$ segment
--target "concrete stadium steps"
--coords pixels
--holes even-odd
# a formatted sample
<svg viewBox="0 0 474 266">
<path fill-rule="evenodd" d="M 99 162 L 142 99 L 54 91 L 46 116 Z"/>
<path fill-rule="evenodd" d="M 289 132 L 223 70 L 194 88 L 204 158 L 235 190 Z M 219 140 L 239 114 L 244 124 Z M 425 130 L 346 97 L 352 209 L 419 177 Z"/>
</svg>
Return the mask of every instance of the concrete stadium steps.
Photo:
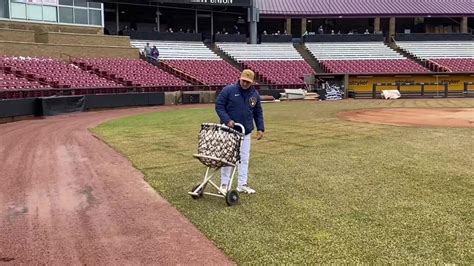
<svg viewBox="0 0 474 266">
<path fill-rule="evenodd" d="M 302 57 L 313 69 L 316 73 L 322 73 L 324 72 L 320 66 L 320 64 L 318 60 L 312 55 L 304 44 L 294 43 L 293 45 L 294 47 Z"/>
<path fill-rule="evenodd" d="M 214 43 L 212 44 L 206 44 L 206 46 L 221 58 L 227 62 L 240 71 L 244 70 L 243 69 L 242 65 L 236 61 L 231 57 L 225 53 Z"/>
<path fill-rule="evenodd" d="M 292 43 L 275 43 L 255 44 L 233 43 L 216 43 L 216 46 L 224 53 L 235 61 L 242 64 L 243 67 L 252 69 L 256 74 L 259 83 L 264 84 L 268 84 L 273 88 L 301 88 L 305 86 L 303 76 L 315 72 L 312 68 L 295 48 Z"/>
<path fill-rule="evenodd" d="M 173 75 L 194 85 L 203 86 L 207 85 L 188 73 L 184 72 L 181 70 L 168 63 L 166 60 L 161 60 L 158 64 L 154 63 L 149 63 L 156 66 L 172 75 Z"/>
<path fill-rule="evenodd" d="M 156 46 L 159 51 L 159 56 L 160 62 L 158 66 L 170 73 L 194 84 L 201 85 L 208 85 L 210 88 L 219 89 L 228 84 L 237 81 L 239 74 L 239 70 L 231 64 L 224 60 L 208 46 L 201 42 L 158 41 L 144 40 L 132 40 L 131 44 L 142 51 L 148 42 L 151 47 Z"/>
<path fill-rule="evenodd" d="M 240 71 L 222 59 L 220 60 L 162 60 L 163 63 L 168 65 L 173 68 L 178 70 L 191 76 L 203 84 L 208 85 L 212 87 L 222 87 L 235 82 L 238 78 L 240 74 Z"/>
<path fill-rule="evenodd" d="M 246 68 L 253 70 L 258 78 L 263 81 L 263 84 L 268 84 L 277 89 L 292 88 L 301 88 L 305 87 L 304 79 L 304 75 L 314 73 L 314 71 L 308 63 L 302 59 L 300 60 L 254 60 L 242 61 L 242 65 Z"/>
<path fill-rule="evenodd" d="M 391 49 L 392 49 L 404 57 L 419 65 L 432 71 L 436 71 L 435 70 L 428 67 L 424 61 L 419 58 L 416 57 L 402 49 L 400 49 L 393 41 L 390 45 Z"/>
</svg>

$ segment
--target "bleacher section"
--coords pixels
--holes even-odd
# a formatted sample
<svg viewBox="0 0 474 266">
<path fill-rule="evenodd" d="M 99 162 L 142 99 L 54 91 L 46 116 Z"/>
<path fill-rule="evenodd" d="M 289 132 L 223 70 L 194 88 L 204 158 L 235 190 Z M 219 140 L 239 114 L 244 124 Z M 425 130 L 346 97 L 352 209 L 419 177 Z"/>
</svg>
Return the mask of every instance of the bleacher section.
<svg viewBox="0 0 474 266">
<path fill-rule="evenodd" d="M 160 55 L 160 60 L 175 60 L 179 59 L 186 60 L 222 60 L 220 58 L 201 42 L 189 42 L 167 41 L 151 41 L 135 40 L 131 40 L 131 44 L 133 47 L 138 48 L 142 53 L 146 43 L 149 43 L 152 48 L 154 45 L 158 48 Z"/>
<path fill-rule="evenodd" d="M 427 67 L 434 71 L 447 72 L 474 72 L 474 41 L 404 41 L 402 42 L 396 42 L 398 47 L 408 53 L 424 61 Z"/>
<path fill-rule="evenodd" d="M 160 62 L 164 68 L 178 71 L 184 73 L 198 82 L 205 85 L 209 85 L 212 87 L 221 87 L 234 82 L 238 79 L 239 74 L 239 70 L 234 67 L 222 59 L 201 42 L 186 42 L 166 41 L 144 41 L 132 40 L 132 46 L 143 50 L 147 42 L 149 42 L 151 46 L 156 45 L 160 54 Z"/>
<path fill-rule="evenodd" d="M 291 43 L 274 43 L 254 44 L 232 43 L 216 43 L 217 47 L 238 62 L 250 61 L 255 60 L 298 60 L 302 60 L 301 56 L 296 50 Z"/>
<path fill-rule="evenodd" d="M 474 58 L 444 58 L 442 59 L 430 59 L 427 63 L 429 68 L 438 68 L 438 70 L 440 65 L 444 70 L 446 70 L 449 72 L 461 72 L 474 73 Z"/>
<path fill-rule="evenodd" d="M 114 82 L 90 73 L 86 72 L 71 64 L 67 64 L 62 61 L 55 59 L 40 57 L 0 57 L 0 64 L 4 70 L 25 77 L 41 82 L 55 88 L 87 88 L 110 87 L 120 87 L 121 85 Z M 34 83 L 29 87 L 32 88 L 38 84 Z M 44 88 L 38 85 L 37 88 Z"/>
<path fill-rule="evenodd" d="M 242 64 L 244 68 L 250 68 L 255 72 L 258 79 L 265 83 L 276 85 L 275 88 L 281 87 L 283 88 L 300 87 L 304 86 L 304 75 L 314 73 L 311 67 L 296 50 L 291 43 L 277 43 L 255 44 L 229 43 L 216 43 L 217 47 L 236 61 Z"/>
<path fill-rule="evenodd" d="M 288 87 L 287 85 L 293 85 L 289 87 L 301 87 L 304 83 L 304 75 L 307 74 L 314 73 L 314 72 L 310 65 L 303 60 L 274 60 L 270 61 L 256 60 L 254 61 L 244 61 L 243 64 L 244 68 L 248 68 L 254 70 L 256 74 L 264 83 L 277 85 L 279 87 Z"/>
<path fill-rule="evenodd" d="M 23 89 L 30 90 L 42 89 L 51 88 L 47 85 L 43 85 L 36 81 L 30 81 L 25 78 L 16 76 L 15 74 L 5 73 L 0 69 L 0 95 L 6 92 L 10 92 L 13 90 Z M 12 93 L 9 98 L 22 98 L 21 94 L 17 93 Z M 42 93 L 32 93 L 31 96 L 33 97 L 42 96 Z M 0 98 L 7 98 L 5 97 L 0 97 Z"/>
<path fill-rule="evenodd" d="M 329 73 L 350 73 L 354 74 L 359 73 L 413 73 L 428 72 L 428 70 L 420 65 L 404 57 L 381 42 L 323 42 L 319 43 L 306 43 L 305 45 L 310 52 L 320 63 L 323 70 Z"/>
<path fill-rule="evenodd" d="M 204 84 L 212 86 L 224 86 L 237 81 L 240 74 L 238 70 L 224 60 L 220 59 L 221 60 L 197 60 L 199 61 L 191 60 L 169 60 L 165 61 L 166 64 L 187 74 L 196 78 L 196 79 Z"/>
<path fill-rule="evenodd" d="M 166 87 L 186 86 L 190 84 L 142 60 L 136 59 L 106 59 L 103 58 L 99 59 L 77 59 L 72 62 L 84 70 L 92 71 L 97 74 L 109 78 L 107 79 L 115 80 L 128 86 Z"/>
</svg>

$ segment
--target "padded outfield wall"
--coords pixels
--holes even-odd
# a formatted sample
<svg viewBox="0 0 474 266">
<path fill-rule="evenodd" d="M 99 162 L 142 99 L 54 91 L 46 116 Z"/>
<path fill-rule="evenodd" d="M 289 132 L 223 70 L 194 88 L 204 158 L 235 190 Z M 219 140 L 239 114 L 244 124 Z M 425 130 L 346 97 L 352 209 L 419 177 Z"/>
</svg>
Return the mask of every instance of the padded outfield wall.
<svg viewBox="0 0 474 266">
<path fill-rule="evenodd" d="M 464 84 L 467 82 L 474 82 L 474 74 L 448 74 L 430 75 L 378 75 L 370 76 L 366 75 L 354 76 L 349 76 L 349 92 L 362 93 L 371 93 L 374 84 L 397 83 L 407 83 L 411 84 L 416 83 L 448 83 L 448 92 L 462 92 L 464 89 Z M 443 91 L 444 87 L 441 85 L 425 85 L 425 92 L 432 92 Z M 402 91 L 412 92 L 416 92 L 420 91 L 420 86 L 402 86 Z M 381 91 L 383 89 L 394 89 L 394 86 L 377 86 L 377 91 Z"/>
</svg>

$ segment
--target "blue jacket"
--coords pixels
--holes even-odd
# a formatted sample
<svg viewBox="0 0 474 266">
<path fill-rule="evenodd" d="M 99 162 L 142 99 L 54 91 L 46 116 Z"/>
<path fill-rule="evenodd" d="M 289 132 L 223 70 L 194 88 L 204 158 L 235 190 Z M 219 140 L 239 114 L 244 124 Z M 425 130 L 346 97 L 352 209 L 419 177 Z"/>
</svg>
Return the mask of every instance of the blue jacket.
<svg viewBox="0 0 474 266">
<path fill-rule="evenodd" d="M 246 134 L 249 134 L 254 128 L 253 120 L 254 120 L 258 131 L 264 131 L 264 126 L 263 111 L 260 100 L 260 96 L 256 89 L 252 87 L 246 90 L 242 89 L 239 83 L 226 86 L 217 97 L 215 109 L 220 119 L 221 123 L 227 124 L 231 120 L 244 126 Z M 240 131 L 238 127 L 234 128 Z"/>
</svg>

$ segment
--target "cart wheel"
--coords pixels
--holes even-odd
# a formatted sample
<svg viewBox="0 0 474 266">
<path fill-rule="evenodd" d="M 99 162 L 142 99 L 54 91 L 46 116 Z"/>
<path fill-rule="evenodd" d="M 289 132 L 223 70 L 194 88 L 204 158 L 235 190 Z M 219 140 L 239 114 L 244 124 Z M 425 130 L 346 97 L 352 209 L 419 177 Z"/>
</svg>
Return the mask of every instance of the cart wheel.
<svg viewBox="0 0 474 266">
<path fill-rule="evenodd" d="M 204 188 L 206 188 L 204 187 L 202 188 L 200 188 L 202 189 L 198 191 L 198 195 L 192 195 L 190 196 L 194 199 L 198 199 L 202 197 L 203 197 Z M 192 192 L 193 192 L 201 185 L 199 184 L 197 185 L 192 188 Z"/>
<path fill-rule="evenodd" d="M 239 194 L 236 190 L 232 190 L 227 193 L 225 197 L 227 205 L 230 206 L 236 205 L 239 201 Z"/>
</svg>

